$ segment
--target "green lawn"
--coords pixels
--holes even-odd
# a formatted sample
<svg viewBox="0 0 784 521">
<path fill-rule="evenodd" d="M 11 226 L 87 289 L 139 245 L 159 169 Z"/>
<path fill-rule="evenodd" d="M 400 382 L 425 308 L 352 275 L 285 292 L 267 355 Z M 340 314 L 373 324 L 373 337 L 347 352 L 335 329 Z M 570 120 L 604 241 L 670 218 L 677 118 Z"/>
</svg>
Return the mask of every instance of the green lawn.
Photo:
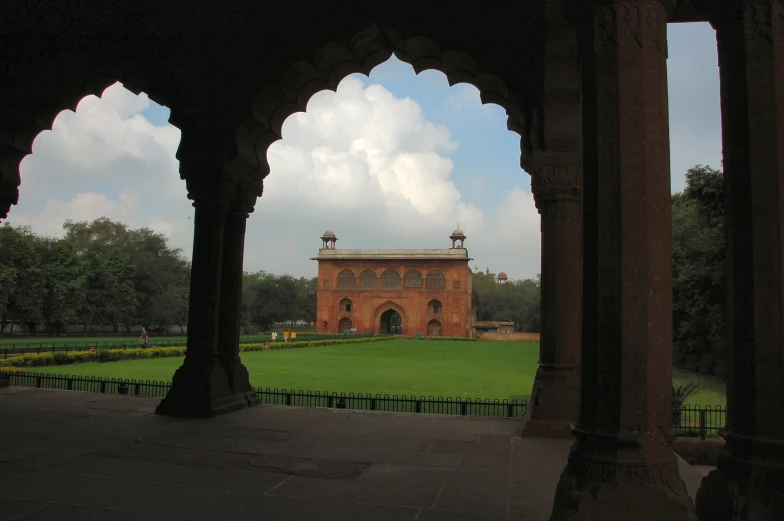
<svg viewBox="0 0 784 521">
<path fill-rule="evenodd" d="M 243 353 L 242 359 L 249 370 L 253 386 L 302 390 L 446 397 L 517 399 L 527 398 L 530 393 L 538 362 L 538 343 L 389 340 L 381 342 Z M 174 372 L 181 364 L 182 358 L 162 358 L 108 363 L 89 363 L 28 369 L 40 372 L 79 375 L 170 381 Z M 724 404 L 723 382 L 704 379 L 707 389 L 688 402 L 703 405 Z M 675 370 L 676 384 L 689 379 L 691 374 Z"/>
</svg>

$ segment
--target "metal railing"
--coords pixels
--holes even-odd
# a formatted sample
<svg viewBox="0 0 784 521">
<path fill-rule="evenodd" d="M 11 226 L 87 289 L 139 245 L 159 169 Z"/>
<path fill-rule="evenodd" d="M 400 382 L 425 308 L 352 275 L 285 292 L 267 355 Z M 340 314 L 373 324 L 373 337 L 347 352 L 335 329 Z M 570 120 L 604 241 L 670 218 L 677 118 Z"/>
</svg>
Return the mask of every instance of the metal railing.
<svg viewBox="0 0 784 521">
<path fill-rule="evenodd" d="M 44 342 L 0 343 L 0 358 L 6 359 L 11 356 L 26 354 L 36 354 L 56 352 L 84 351 L 106 349 L 133 349 L 140 348 L 138 341 L 95 341 L 65 342 L 56 340 L 51 342 Z M 330 340 L 350 338 L 363 338 L 375 336 L 371 334 L 356 334 L 347 336 L 335 334 L 302 335 L 298 334 L 296 338 L 288 340 L 292 342 Z M 147 347 L 187 347 L 187 340 L 181 339 L 176 340 L 158 339 L 151 339 Z M 270 335 L 240 336 L 240 344 L 257 344 L 272 340 Z M 275 342 L 284 342 L 283 334 L 279 333 Z"/>
<path fill-rule="evenodd" d="M 672 429 L 676 435 L 683 437 L 698 437 L 702 439 L 719 436 L 719 430 L 723 428 L 726 424 L 726 408 L 719 405 L 701 407 L 698 405 L 684 405 L 680 411 L 680 421 L 678 425 L 674 420 Z"/>
<path fill-rule="evenodd" d="M 401 395 L 375 394 L 299 391 L 282 389 L 256 388 L 255 391 L 262 404 L 393 412 L 400 412 L 510 418 L 518 418 L 524 416 L 527 406 L 528 400 L 470 399 L 443 397 L 420 397 Z M 81 391 L 149 397 L 164 397 L 171 386 L 170 382 L 61 375 L 45 373 L 11 372 L 0 371 L 0 375 L 8 376 L 10 385 L 48 389 Z"/>
<path fill-rule="evenodd" d="M 521 418 L 527 410 L 528 400 L 520 400 L 410 396 L 403 395 L 348 393 L 291 390 L 259 387 L 255 391 L 262 404 L 410 413 L 441 414 L 506 418 Z M 0 371 L 0 375 L 7 377 L 13 386 L 93 392 L 148 397 L 165 397 L 172 383 L 162 381 L 106 378 L 27 372 L 8 372 Z M 677 436 L 706 438 L 719 436 L 719 430 L 726 425 L 726 408 L 719 406 L 684 406 L 681 410 L 680 423 L 671 427 Z"/>
</svg>

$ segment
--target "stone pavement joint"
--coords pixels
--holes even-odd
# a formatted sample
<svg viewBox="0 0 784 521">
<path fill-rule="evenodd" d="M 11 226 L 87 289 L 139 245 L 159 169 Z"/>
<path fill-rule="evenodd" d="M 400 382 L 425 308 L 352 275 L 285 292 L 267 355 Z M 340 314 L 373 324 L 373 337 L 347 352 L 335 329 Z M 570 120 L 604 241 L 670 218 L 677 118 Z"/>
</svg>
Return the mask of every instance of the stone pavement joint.
<svg viewBox="0 0 784 521">
<path fill-rule="evenodd" d="M 375 413 L 295 407 L 261 406 L 206 420 L 182 420 L 154 415 L 158 399 L 102 395 L 78 392 L 6 387 L 0 394 L 0 521 L 165 519 L 176 520 L 253 519 L 300 520 L 510 521 L 548 520 L 552 506 L 553 495 L 571 445 L 571 440 L 541 440 L 516 437 L 519 420 L 391 413 Z"/>
</svg>

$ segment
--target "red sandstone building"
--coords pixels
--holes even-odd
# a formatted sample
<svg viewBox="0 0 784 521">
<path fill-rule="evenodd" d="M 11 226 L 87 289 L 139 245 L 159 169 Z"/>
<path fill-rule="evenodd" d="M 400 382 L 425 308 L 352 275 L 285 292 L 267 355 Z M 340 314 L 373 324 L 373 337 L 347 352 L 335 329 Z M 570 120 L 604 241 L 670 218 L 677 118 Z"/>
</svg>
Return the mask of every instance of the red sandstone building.
<svg viewBox="0 0 784 521">
<path fill-rule="evenodd" d="M 470 336 L 472 329 L 472 282 L 468 253 L 464 246 L 465 236 L 458 227 L 451 236 L 452 247 L 447 249 L 336 249 L 336 235 L 329 229 L 322 237 L 322 247 L 314 260 L 318 260 L 317 329 L 324 332 L 341 333 L 348 330 L 354 333 L 397 333 L 405 335 L 452 336 Z"/>
</svg>

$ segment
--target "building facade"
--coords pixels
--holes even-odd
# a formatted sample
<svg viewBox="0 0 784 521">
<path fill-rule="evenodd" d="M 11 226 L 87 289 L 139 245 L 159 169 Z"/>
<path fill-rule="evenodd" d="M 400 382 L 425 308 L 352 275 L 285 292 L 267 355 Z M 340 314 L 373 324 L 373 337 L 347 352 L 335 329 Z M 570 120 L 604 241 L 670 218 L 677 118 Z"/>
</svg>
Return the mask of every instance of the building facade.
<svg viewBox="0 0 784 521">
<path fill-rule="evenodd" d="M 322 237 L 322 248 L 313 260 L 318 260 L 317 331 L 333 333 L 361 333 L 439 336 L 472 336 L 472 287 L 468 253 L 464 245 L 465 235 L 458 227 L 451 236 L 453 247 L 446 249 L 336 249 L 337 238 L 330 229 Z"/>
</svg>

